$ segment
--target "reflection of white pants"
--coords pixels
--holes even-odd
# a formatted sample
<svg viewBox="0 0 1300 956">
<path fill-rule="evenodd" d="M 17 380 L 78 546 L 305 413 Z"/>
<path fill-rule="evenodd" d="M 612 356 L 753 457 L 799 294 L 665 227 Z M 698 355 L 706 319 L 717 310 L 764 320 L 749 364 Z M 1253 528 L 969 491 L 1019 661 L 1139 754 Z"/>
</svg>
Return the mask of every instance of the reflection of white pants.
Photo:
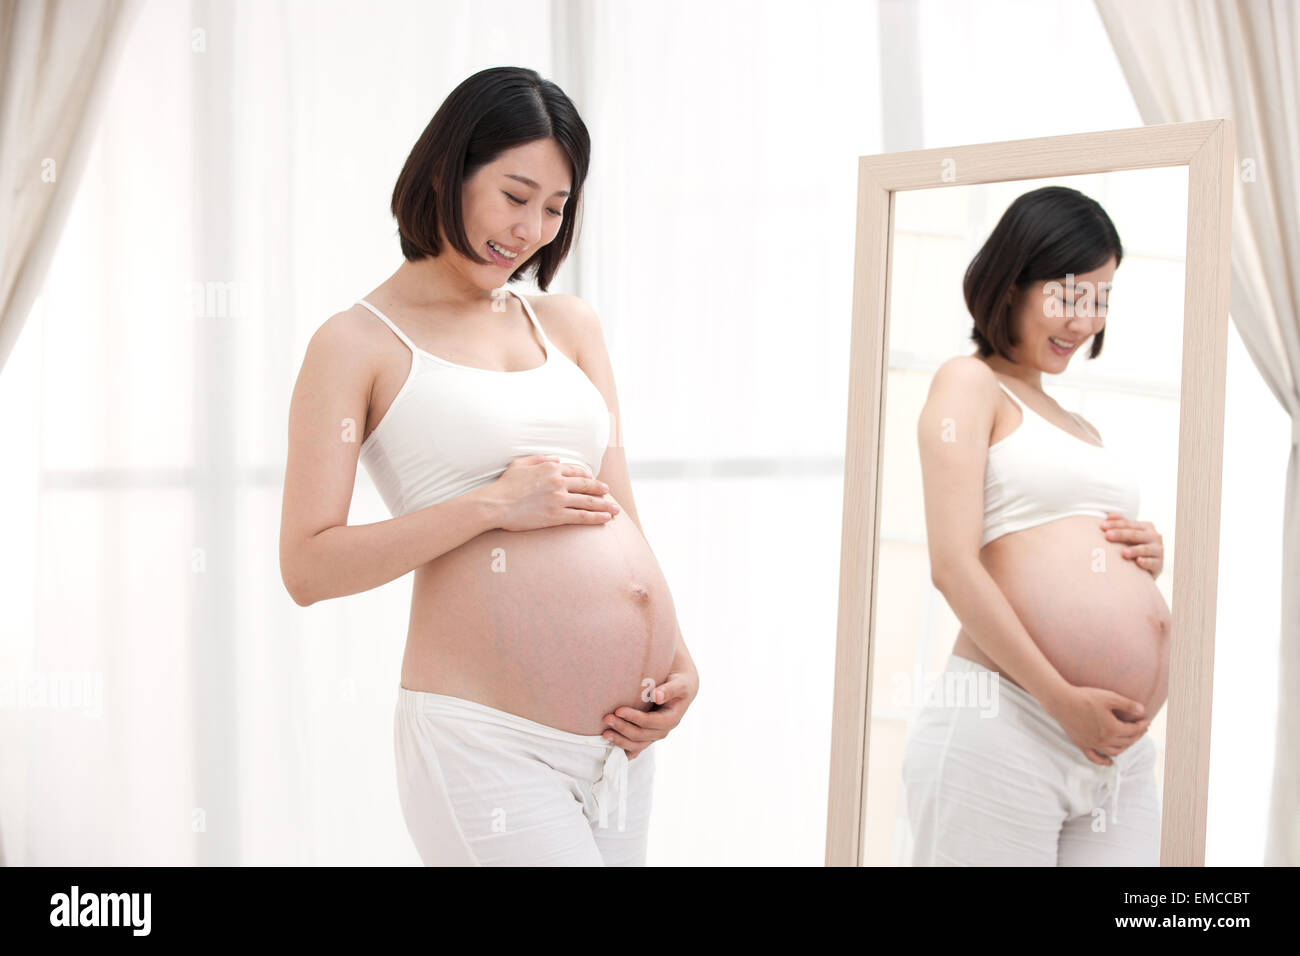
<svg viewBox="0 0 1300 956">
<path fill-rule="evenodd" d="M 597 735 L 574 734 L 466 699 L 399 687 L 394 730 L 398 792 L 406 824 L 425 865 L 606 866 L 644 866 L 654 767 L 654 744 L 629 761 L 623 748 Z"/>
<path fill-rule="evenodd" d="M 979 707 L 950 700 L 927 702 L 908 731 L 903 760 L 905 800 L 914 841 L 913 865 L 1090 866 L 1159 866 L 1160 812 L 1155 789 L 1155 744 L 1146 733 L 1104 766 L 1091 762 L 1031 694 L 1007 680 L 998 679 L 996 715 L 984 717 Z M 975 662 L 952 654 L 945 669 L 976 679 L 991 679 L 992 672 Z"/>
</svg>

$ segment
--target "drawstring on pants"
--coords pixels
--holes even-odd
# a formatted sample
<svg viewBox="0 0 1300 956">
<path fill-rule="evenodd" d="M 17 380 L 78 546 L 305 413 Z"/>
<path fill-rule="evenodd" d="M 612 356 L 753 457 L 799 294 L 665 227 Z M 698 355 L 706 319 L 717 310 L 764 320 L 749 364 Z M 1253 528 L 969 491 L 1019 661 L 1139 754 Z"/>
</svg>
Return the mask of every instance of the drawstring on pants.
<svg viewBox="0 0 1300 956">
<path fill-rule="evenodd" d="M 1112 807 L 1111 822 L 1118 822 L 1117 809 L 1122 776 L 1118 763 L 1112 757 L 1112 763 L 1102 771 L 1106 776 L 1104 783 L 1109 789 L 1112 800 Z"/>
<path fill-rule="evenodd" d="M 621 833 L 625 828 L 627 797 L 628 759 L 626 752 L 620 745 L 612 745 L 603 765 L 602 775 L 593 786 L 592 794 L 599 811 L 598 824 L 600 828 L 606 828 L 608 811 L 613 797 L 617 793 L 618 803 L 618 824 L 617 828 Z"/>
</svg>

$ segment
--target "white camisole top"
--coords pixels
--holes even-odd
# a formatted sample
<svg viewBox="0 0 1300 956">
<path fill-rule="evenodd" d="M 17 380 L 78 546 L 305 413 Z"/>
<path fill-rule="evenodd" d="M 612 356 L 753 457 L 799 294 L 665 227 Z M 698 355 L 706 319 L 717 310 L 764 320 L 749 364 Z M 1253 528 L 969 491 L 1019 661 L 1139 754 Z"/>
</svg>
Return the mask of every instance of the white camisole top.
<svg viewBox="0 0 1300 956">
<path fill-rule="evenodd" d="M 1022 424 L 1012 432 L 989 447 L 985 475 L 984 498 L 984 522 L 980 547 L 1004 535 L 1070 515 L 1104 515 L 1113 512 L 1135 521 L 1140 501 L 1140 487 L 1136 473 L 1112 451 L 1071 434 L 1027 407 L 1000 379 L 998 384 L 1022 411 Z"/>
<path fill-rule="evenodd" d="M 364 299 L 358 301 L 383 321 L 413 354 L 405 382 L 376 428 L 364 439 L 358 455 L 390 512 L 396 517 L 461 495 L 497 480 L 514 458 L 541 453 L 583 466 L 597 477 L 610 436 L 610 413 L 601 394 L 585 373 L 549 341 L 526 298 L 506 289 L 518 299 L 542 343 L 546 358 L 539 367 L 518 371 L 489 370 L 451 363 L 417 347 L 392 321 Z"/>
</svg>

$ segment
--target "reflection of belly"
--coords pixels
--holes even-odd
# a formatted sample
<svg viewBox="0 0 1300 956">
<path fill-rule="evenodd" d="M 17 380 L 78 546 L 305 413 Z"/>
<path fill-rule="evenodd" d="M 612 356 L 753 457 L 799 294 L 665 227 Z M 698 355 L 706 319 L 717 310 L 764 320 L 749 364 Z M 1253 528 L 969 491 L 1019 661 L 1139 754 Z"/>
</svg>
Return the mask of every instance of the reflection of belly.
<svg viewBox="0 0 1300 956">
<path fill-rule="evenodd" d="M 416 570 L 402 686 L 463 697 L 574 733 L 599 735 L 605 728 L 602 716 L 623 705 L 649 711 L 653 705 L 641 699 L 645 679 L 656 685 L 665 679 L 676 647 L 677 625 L 673 600 L 653 553 L 625 510 L 601 526 L 564 525 L 523 532 L 496 530 L 482 534 Z"/>
<path fill-rule="evenodd" d="M 1109 689 L 1143 703 L 1147 715 L 1154 715 L 1167 698 L 1170 611 L 1151 575 L 1122 554 L 1125 543 L 1106 540 L 1099 516 L 1070 516 L 995 539 L 983 548 L 979 557 L 1041 651 L 1070 684 Z"/>
</svg>

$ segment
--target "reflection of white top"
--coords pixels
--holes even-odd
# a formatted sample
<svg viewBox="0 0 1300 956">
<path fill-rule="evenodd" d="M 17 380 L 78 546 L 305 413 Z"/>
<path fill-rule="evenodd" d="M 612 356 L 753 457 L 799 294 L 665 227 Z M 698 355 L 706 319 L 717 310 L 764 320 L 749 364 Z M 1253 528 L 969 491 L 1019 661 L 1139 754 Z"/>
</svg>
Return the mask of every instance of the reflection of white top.
<svg viewBox="0 0 1300 956">
<path fill-rule="evenodd" d="M 998 383 L 1022 411 L 1022 424 L 1011 433 L 989 447 L 985 475 L 984 500 L 984 524 L 980 547 L 1005 534 L 1042 524 L 1069 515 L 1104 515 L 1114 512 L 1136 521 L 1141 492 L 1135 473 L 1108 448 L 1076 437 L 1025 406 L 1000 379 Z"/>
<path fill-rule="evenodd" d="M 594 478 L 599 472 L 610 434 L 610 413 L 600 392 L 582 370 L 549 341 L 526 298 L 508 290 L 518 298 L 543 344 L 546 359 L 536 368 L 517 371 L 488 370 L 451 363 L 419 348 L 387 317 L 363 299 L 358 302 L 382 320 L 413 353 L 408 376 L 379 424 L 360 446 L 360 459 L 394 517 L 456 497 L 497 480 L 513 458 L 542 453 L 586 467 Z"/>
</svg>

